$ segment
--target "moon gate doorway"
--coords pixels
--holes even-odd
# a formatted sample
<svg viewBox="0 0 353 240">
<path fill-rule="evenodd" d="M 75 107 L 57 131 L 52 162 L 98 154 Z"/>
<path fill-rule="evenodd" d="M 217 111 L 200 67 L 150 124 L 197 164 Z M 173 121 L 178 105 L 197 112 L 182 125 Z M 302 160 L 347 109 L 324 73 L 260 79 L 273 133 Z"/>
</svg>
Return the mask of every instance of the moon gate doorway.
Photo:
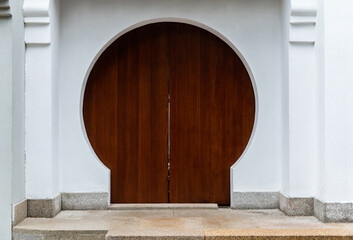
<svg viewBox="0 0 353 240">
<path fill-rule="evenodd" d="M 223 205 L 230 205 L 230 168 L 237 160 L 246 148 L 252 132 L 255 116 L 255 99 L 253 87 L 248 73 L 244 65 L 232 48 L 219 38 L 206 30 L 188 24 L 164 22 L 142 26 L 127 33 L 120 37 L 108 47 L 98 59 L 89 76 L 85 91 L 83 105 L 83 118 L 88 138 L 99 159 L 111 170 L 111 203 L 216 203 Z"/>
</svg>

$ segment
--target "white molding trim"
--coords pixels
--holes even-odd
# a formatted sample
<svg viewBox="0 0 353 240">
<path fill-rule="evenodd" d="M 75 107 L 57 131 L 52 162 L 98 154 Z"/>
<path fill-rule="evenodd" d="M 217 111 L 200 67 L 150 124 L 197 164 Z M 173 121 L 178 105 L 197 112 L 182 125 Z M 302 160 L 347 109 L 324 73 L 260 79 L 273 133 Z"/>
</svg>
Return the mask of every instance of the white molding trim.
<svg viewBox="0 0 353 240">
<path fill-rule="evenodd" d="M 24 0 L 23 10 L 25 27 L 25 44 L 28 45 L 28 44 L 41 45 L 42 44 L 47 45 L 51 43 L 50 34 L 50 21 L 49 12 L 50 0 L 44 0 L 40 1 L 36 0 Z"/>
<path fill-rule="evenodd" d="M 49 15 L 49 10 L 50 0 L 40 0 L 42 1 L 34 0 L 25 0 L 23 5 L 23 9 L 24 17 L 48 17 Z"/>
<path fill-rule="evenodd" d="M 317 0 L 291 0 L 291 16 L 316 16 L 317 10 Z"/>
<path fill-rule="evenodd" d="M 9 0 L 0 0 L 0 18 L 7 18 L 12 16 L 11 14 Z"/>
<path fill-rule="evenodd" d="M 315 43 L 316 39 L 316 26 L 317 4 L 317 0 L 291 0 L 291 6 L 289 34 L 289 43 Z"/>
</svg>

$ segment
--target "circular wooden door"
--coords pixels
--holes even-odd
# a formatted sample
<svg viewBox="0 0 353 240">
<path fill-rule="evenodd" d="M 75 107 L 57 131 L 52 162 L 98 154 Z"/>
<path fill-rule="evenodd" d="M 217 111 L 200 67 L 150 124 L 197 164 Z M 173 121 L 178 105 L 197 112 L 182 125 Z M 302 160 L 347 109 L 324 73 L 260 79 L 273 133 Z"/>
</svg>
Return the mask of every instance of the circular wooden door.
<svg viewBox="0 0 353 240">
<path fill-rule="evenodd" d="M 251 80 L 241 60 L 229 46 L 216 36 L 205 30 L 191 25 L 179 23 L 155 23 L 132 30 L 116 40 L 99 58 L 90 74 L 85 91 L 83 109 L 84 122 L 89 140 L 98 157 L 111 171 L 111 203 L 217 203 L 223 205 L 230 205 L 230 168 L 242 154 L 248 142 L 253 128 L 255 115 L 255 99 Z"/>
</svg>

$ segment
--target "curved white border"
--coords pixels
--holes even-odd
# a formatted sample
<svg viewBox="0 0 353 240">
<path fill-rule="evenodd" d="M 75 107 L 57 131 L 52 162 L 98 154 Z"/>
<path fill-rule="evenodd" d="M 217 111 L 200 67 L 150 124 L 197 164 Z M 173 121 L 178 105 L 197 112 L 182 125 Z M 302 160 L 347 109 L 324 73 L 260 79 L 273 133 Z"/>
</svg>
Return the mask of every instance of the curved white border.
<svg viewBox="0 0 353 240">
<path fill-rule="evenodd" d="M 250 77 L 252 84 L 254 93 L 255 101 L 255 117 L 252 132 L 246 147 L 241 155 L 231 167 L 230 170 L 230 184 L 231 204 L 232 202 L 232 171 L 235 166 L 242 160 L 252 142 L 256 129 L 257 125 L 258 115 L 258 94 L 255 79 L 250 67 L 245 58 L 241 53 L 234 45 L 233 43 L 222 34 L 214 29 L 206 25 L 196 21 L 188 19 L 180 18 L 172 18 L 167 17 L 163 18 L 158 18 L 142 21 L 130 26 L 117 34 L 106 43 L 100 50 L 96 55 L 92 61 L 86 73 L 81 89 L 80 103 L 79 105 L 80 109 L 79 110 L 80 114 L 81 128 L 85 139 L 96 158 L 102 165 L 110 171 L 97 156 L 88 138 L 83 118 L 83 102 L 86 85 L 90 74 L 93 67 L 103 52 L 117 39 L 126 33 L 132 30 L 149 24 L 161 22 L 173 22 L 184 23 L 188 24 L 204 29 L 208 31 L 219 38 L 230 46 L 237 55 L 241 60 L 245 67 Z M 111 190 L 109 185 L 109 194 Z"/>
</svg>

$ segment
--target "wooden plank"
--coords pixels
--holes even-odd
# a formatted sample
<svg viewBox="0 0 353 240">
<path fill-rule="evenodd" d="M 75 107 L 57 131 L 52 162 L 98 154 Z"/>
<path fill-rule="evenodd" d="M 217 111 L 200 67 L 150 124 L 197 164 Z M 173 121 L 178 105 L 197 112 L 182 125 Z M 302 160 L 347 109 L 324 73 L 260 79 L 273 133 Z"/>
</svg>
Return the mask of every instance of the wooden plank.
<svg viewBox="0 0 353 240">
<path fill-rule="evenodd" d="M 253 127 L 255 111 L 255 100 L 251 82 L 248 73 L 239 58 L 230 47 L 217 37 L 206 31 L 190 25 L 175 23 L 170 25 L 170 43 L 171 95 L 170 158 L 170 199 L 172 203 L 194 202 L 205 203 L 217 203 L 223 205 L 230 205 L 230 168 L 242 154 L 249 140 Z"/>
<path fill-rule="evenodd" d="M 88 136 L 92 146 L 101 160 L 111 171 L 111 203 L 162 203 L 168 201 L 167 140 L 168 116 L 168 79 L 169 75 L 168 58 L 168 30 L 166 24 L 153 24 L 132 31 L 121 37 L 108 48 L 98 60 L 90 76 L 86 89 L 84 101 L 84 119 Z"/>
<path fill-rule="evenodd" d="M 104 52 L 92 71 L 86 89 L 84 103 L 84 119 L 89 139 L 98 156 L 111 171 L 112 203 L 160 203 L 168 201 L 167 163 L 168 95 L 168 78 L 171 85 L 171 110 L 170 143 L 171 159 L 170 201 L 174 203 L 216 203 L 229 206 L 230 198 L 230 166 L 240 157 L 248 142 L 253 127 L 255 111 L 255 99 L 249 75 L 239 58 L 228 45 L 207 31 L 190 25 L 175 23 L 159 23 L 145 26 L 132 31 L 121 37 Z"/>
</svg>

